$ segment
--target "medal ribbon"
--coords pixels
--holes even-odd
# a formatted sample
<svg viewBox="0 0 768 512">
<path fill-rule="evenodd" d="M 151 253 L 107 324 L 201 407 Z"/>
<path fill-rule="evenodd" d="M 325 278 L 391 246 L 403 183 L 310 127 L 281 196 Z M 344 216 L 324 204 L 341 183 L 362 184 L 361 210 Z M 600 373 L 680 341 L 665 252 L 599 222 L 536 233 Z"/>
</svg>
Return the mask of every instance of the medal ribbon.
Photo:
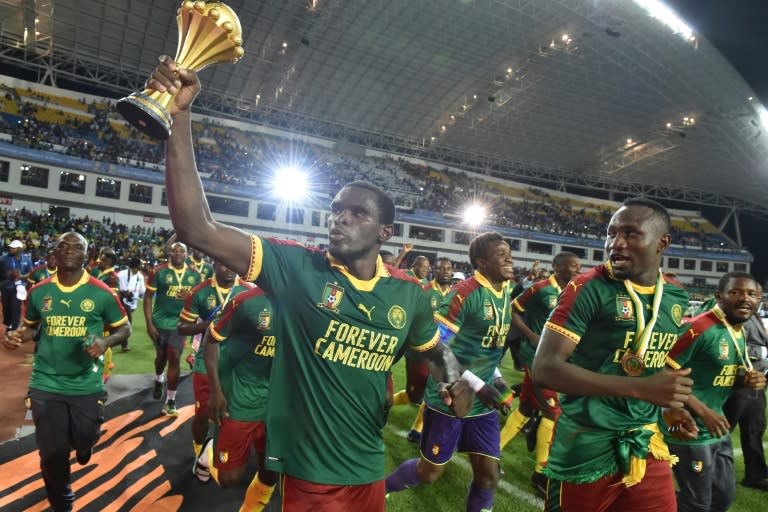
<svg viewBox="0 0 768 512">
<path fill-rule="evenodd" d="M 232 285 L 229 289 L 220 288 L 214 275 L 214 277 L 212 281 L 218 300 L 219 305 L 217 309 L 223 309 L 228 302 L 232 294 L 234 288 L 238 283 L 239 278 L 236 276 L 234 281 Z M 222 291 L 227 291 L 227 296 L 223 297 Z"/>
<path fill-rule="evenodd" d="M 496 306 L 496 303 L 491 299 L 494 311 L 494 321 L 496 329 L 496 346 L 498 347 L 503 346 L 505 341 L 502 337 L 502 329 L 507 310 L 510 309 L 510 295 L 508 287 L 505 282 L 502 289 L 503 295 L 503 306 L 500 312 Z"/>
<path fill-rule="evenodd" d="M 623 281 L 625 288 L 630 296 L 635 309 L 636 323 L 636 332 L 635 339 L 630 350 L 642 359 L 648 346 L 653 330 L 657 321 L 663 294 L 663 287 L 664 283 L 662 271 L 659 270 L 654 294 L 651 317 L 647 324 L 645 320 L 644 305 L 632 286 L 632 282 L 627 279 Z"/>
<path fill-rule="evenodd" d="M 739 339 L 744 340 L 744 333 L 743 329 L 739 330 L 738 333 L 728 321 L 725 314 L 719 306 L 720 305 L 714 305 L 713 311 L 721 322 L 726 328 L 729 334 L 729 336 L 734 346 L 738 356 L 744 367 L 748 370 L 752 370 L 753 368 L 750 358 L 744 358 L 738 342 Z"/>
<path fill-rule="evenodd" d="M 185 277 L 186 270 L 186 266 L 182 266 L 181 272 L 177 271 L 177 269 L 171 265 L 169 265 L 169 267 L 173 272 L 176 277 L 177 284 L 180 288 L 182 286 L 184 275 Z"/>
</svg>

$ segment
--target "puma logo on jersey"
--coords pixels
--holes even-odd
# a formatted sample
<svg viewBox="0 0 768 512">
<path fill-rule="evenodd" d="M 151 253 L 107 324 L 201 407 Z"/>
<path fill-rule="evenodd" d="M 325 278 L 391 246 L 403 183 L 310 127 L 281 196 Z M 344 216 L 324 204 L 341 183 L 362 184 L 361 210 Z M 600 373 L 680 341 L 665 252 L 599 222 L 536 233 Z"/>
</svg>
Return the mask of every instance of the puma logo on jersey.
<svg viewBox="0 0 768 512">
<path fill-rule="evenodd" d="M 60 303 L 63 304 L 68 308 L 70 307 L 71 299 L 68 300 L 60 299 Z"/>
<path fill-rule="evenodd" d="M 370 309 L 369 309 L 361 303 L 357 306 L 359 310 L 360 310 L 366 314 L 370 322 L 370 320 L 372 320 L 371 316 L 373 311 L 376 307 L 374 306 Z"/>
<path fill-rule="evenodd" d="M 582 287 L 583 285 L 583 283 L 579 283 L 572 281 L 571 281 L 567 284 L 573 287 L 575 293 L 581 285 Z"/>
</svg>

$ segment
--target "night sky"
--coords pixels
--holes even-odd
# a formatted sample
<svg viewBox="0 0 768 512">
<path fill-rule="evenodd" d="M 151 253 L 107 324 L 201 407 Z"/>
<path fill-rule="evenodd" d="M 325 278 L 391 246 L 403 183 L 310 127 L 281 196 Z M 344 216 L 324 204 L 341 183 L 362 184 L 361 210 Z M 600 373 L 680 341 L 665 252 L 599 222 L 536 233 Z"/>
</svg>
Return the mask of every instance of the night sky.
<svg viewBox="0 0 768 512">
<path fill-rule="evenodd" d="M 768 0 L 669 0 L 668 4 L 689 24 L 694 31 L 702 35 L 716 47 L 731 63 L 756 93 L 757 97 L 764 105 L 768 105 L 768 31 L 765 26 L 768 19 Z M 768 222 L 748 216 L 742 216 L 740 224 L 743 244 L 756 258 L 751 271 L 764 284 L 768 278 L 768 236 Z M 721 209 L 712 214 L 706 210 L 702 211 L 708 219 L 717 225 L 724 215 Z M 734 238 L 732 226 L 728 226 L 724 231 Z"/>
</svg>

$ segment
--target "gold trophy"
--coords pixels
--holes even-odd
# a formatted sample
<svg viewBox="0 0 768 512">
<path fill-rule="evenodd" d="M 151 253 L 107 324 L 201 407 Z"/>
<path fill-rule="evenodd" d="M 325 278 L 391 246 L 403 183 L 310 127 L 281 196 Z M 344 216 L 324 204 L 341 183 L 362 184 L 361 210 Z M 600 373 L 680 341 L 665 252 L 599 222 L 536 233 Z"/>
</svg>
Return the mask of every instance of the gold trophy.
<svg viewBox="0 0 768 512">
<path fill-rule="evenodd" d="M 239 19 L 232 9 L 224 3 L 186 0 L 178 10 L 177 20 L 179 39 L 175 61 L 179 67 L 198 71 L 211 64 L 227 61 L 235 63 L 243 56 L 242 39 L 242 31 Z M 170 136 L 172 120 L 167 108 L 175 98 L 171 93 L 146 90 L 134 93 L 118 101 L 117 109 L 121 115 L 137 129 L 152 138 L 165 140 Z"/>
</svg>

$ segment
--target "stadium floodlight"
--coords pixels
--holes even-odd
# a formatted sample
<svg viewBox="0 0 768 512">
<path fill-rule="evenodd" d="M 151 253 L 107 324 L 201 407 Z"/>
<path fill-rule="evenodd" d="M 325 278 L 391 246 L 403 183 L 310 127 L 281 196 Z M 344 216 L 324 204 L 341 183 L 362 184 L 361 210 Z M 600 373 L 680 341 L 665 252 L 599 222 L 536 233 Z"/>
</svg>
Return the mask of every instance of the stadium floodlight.
<svg viewBox="0 0 768 512">
<path fill-rule="evenodd" d="M 692 43 L 696 41 L 691 28 L 675 13 L 673 9 L 660 0 L 634 0 L 635 3 L 647 11 L 648 15 L 658 20 L 671 29 L 674 33 L 679 35 L 683 39 Z"/>
<path fill-rule="evenodd" d="M 275 171 L 272 186 L 273 194 L 282 200 L 293 203 L 299 203 L 306 197 L 308 190 L 308 182 L 306 173 L 294 166 L 280 168 Z"/>
<path fill-rule="evenodd" d="M 486 222 L 486 210 L 484 206 L 477 204 L 472 204 L 467 206 L 464 212 L 463 216 L 465 223 L 474 228 L 483 224 Z"/>
</svg>

